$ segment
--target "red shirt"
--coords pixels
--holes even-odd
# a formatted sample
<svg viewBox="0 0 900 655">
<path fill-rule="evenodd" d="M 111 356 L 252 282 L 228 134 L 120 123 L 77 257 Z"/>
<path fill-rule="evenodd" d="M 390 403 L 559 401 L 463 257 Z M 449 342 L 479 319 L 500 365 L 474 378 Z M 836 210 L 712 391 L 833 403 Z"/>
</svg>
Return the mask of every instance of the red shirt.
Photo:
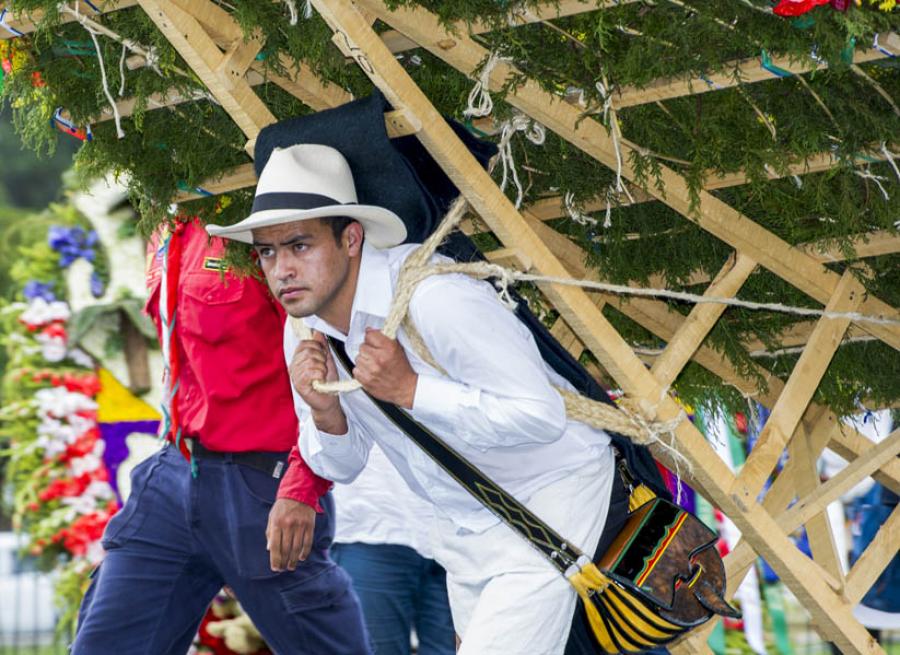
<svg viewBox="0 0 900 655">
<path fill-rule="evenodd" d="M 249 276 L 240 277 L 228 270 L 222 279 L 224 241 L 218 238 L 210 239 L 196 218 L 171 238 L 182 240 L 173 336 L 178 364 L 176 403 L 178 422 L 184 436 L 198 439 L 207 449 L 226 452 L 257 451 L 290 451 L 289 464 L 280 484 L 278 496 L 303 502 L 321 511 L 317 501 L 330 487 L 332 483 L 315 475 L 302 459 L 297 448 L 298 425 L 283 355 L 282 339 L 285 314 L 264 283 Z M 164 252 L 159 249 L 160 238 L 157 233 L 148 245 L 147 281 L 149 297 L 145 310 L 152 318 L 162 339 L 159 300 Z"/>
</svg>

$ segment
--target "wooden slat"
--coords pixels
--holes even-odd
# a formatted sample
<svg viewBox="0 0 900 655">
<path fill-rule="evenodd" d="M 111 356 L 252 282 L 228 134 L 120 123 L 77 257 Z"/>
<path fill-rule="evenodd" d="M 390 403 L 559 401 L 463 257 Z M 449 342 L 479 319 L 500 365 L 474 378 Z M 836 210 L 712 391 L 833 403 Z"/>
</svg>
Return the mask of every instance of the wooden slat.
<svg viewBox="0 0 900 655">
<path fill-rule="evenodd" d="M 723 64 L 721 73 L 712 73 L 704 77 L 709 81 L 689 76 L 660 79 L 641 86 L 628 85 L 621 88 L 615 96 L 614 103 L 617 108 L 625 108 L 657 101 L 662 101 L 683 96 L 700 94 L 733 87 L 740 83 L 749 84 L 776 79 L 775 75 L 764 68 L 759 57 L 733 61 Z M 793 61 L 787 56 L 774 56 L 770 59 L 774 65 L 786 71 L 796 74 L 803 74 L 827 68 L 827 65 L 810 58 L 804 61 Z M 854 63 L 860 64 L 887 58 L 887 55 L 873 48 L 856 50 L 853 57 Z M 895 31 L 880 36 L 879 44 L 890 51 L 900 55 L 900 38 Z"/>
<path fill-rule="evenodd" d="M 827 511 L 823 509 L 809 517 L 805 524 L 812 556 L 832 577 L 843 583 L 844 573 L 834 538 L 834 534 Z M 808 496 L 816 492 L 820 485 L 817 463 L 819 455 L 812 446 L 809 434 L 801 423 L 798 428 L 788 447 L 789 457 L 796 458 L 798 465 L 791 476 L 795 482 L 798 494 Z"/>
<path fill-rule="evenodd" d="M 819 153 L 799 162 L 791 163 L 783 173 L 772 169 L 766 171 L 767 179 L 774 180 L 794 175 L 800 176 L 822 172 L 836 167 L 840 161 L 831 153 Z M 703 187 L 707 191 L 743 185 L 749 183 L 749 176 L 744 170 L 720 176 L 713 170 L 707 170 L 703 175 L 704 182 Z M 562 196 L 552 196 L 538 201 L 529 206 L 530 210 L 544 221 L 567 216 L 568 213 Z M 629 206 L 655 200 L 655 198 L 638 187 L 630 186 L 629 190 L 634 198 L 634 203 L 623 196 L 618 204 L 613 203 L 613 208 Z M 598 212 L 605 212 L 608 206 L 607 200 L 598 198 L 585 203 L 582 209 L 585 213 Z M 855 161 L 856 165 L 863 165 L 874 161 L 885 161 L 885 155 L 879 151 L 864 152 Z"/>
<path fill-rule="evenodd" d="M 727 308 L 725 304 L 696 304 L 686 319 L 679 326 L 677 331 L 669 341 L 662 355 L 654 362 L 651 371 L 663 385 L 670 386 L 683 368 L 690 360 L 715 324 Z M 738 291 L 756 267 L 757 263 L 747 256 L 738 255 L 734 261 L 729 261 L 705 292 L 703 296 L 733 297 Z"/>
<path fill-rule="evenodd" d="M 536 7 L 518 6 L 519 10 L 511 14 L 509 18 L 509 23 L 514 26 L 518 26 L 609 8 L 614 6 L 633 3 L 640 0 L 561 0 L 557 2 L 548 2 Z M 383 40 L 390 51 L 396 54 L 420 47 L 417 43 L 394 29 L 380 34 Z M 481 34 L 493 30 L 493 25 L 480 21 L 476 21 L 470 24 L 461 21 L 454 26 L 461 33 Z"/>
<path fill-rule="evenodd" d="M 833 356 L 849 324 L 849 319 L 833 319 L 821 318 L 816 326 L 803 353 L 796 364 L 752 451 L 748 457 L 738 477 L 737 484 L 758 493 L 774 468 L 784 448 L 794 432 Z M 851 272 L 847 270 L 842 277 L 837 289 L 825 309 L 832 312 L 846 312 L 855 311 L 861 303 L 865 294 L 862 287 Z"/>
<path fill-rule="evenodd" d="M 288 76 L 282 76 L 269 73 L 269 78 L 287 92 L 297 98 L 306 105 L 317 111 L 335 107 L 350 102 L 353 98 L 351 94 L 336 84 L 329 84 L 324 82 L 313 73 L 309 66 L 302 62 L 293 62 L 284 54 L 280 54 L 280 64 L 289 72 Z M 262 64 L 256 67 L 257 72 L 263 73 Z"/>
<path fill-rule="evenodd" d="M 897 554 L 900 541 L 900 504 L 891 513 L 887 520 L 881 527 L 873 540 L 853 566 L 847 577 L 846 588 L 846 595 L 851 602 L 858 603 L 875 582 L 880 574 Z"/>
<path fill-rule="evenodd" d="M 82 0 L 77 0 L 79 12 L 85 16 L 93 18 L 99 15 L 131 7 L 137 4 L 137 0 L 112 0 L 93 2 L 100 9 L 99 13 Z M 9 26 L 25 34 L 35 31 L 37 23 L 41 21 L 45 14 L 43 10 L 36 10 L 23 15 L 13 12 L 4 19 Z M 66 13 L 62 13 L 59 18 L 61 23 L 67 23 L 75 21 L 75 17 Z M 7 39 L 14 38 L 13 33 L 0 28 L 0 39 Z M 75 5 L 71 2 L 70 6 Z"/>
<path fill-rule="evenodd" d="M 220 68 L 228 55 L 223 55 L 210 35 L 194 16 L 193 11 L 203 16 L 211 12 L 208 0 L 178 0 L 181 6 L 170 0 L 139 0 L 139 4 L 179 53 L 248 138 L 254 139 L 263 127 L 275 121 L 275 117 L 243 78 L 235 78 Z M 223 22 L 218 29 L 224 31 L 228 22 Z M 184 9 L 189 8 L 191 13 Z"/>
</svg>

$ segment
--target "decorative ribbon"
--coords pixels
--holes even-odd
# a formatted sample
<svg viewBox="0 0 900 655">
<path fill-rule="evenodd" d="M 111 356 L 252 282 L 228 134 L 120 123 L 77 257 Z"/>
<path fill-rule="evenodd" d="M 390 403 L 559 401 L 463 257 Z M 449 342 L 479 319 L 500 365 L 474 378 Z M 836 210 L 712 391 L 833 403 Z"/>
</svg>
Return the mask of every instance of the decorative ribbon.
<svg viewBox="0 0 900 655">
<path fill-rule="evenodd" d="M 58 107 L 50 121 L 52 125 L 64 132 L 83 141 L 91 141 L 93 137 L 90 125 L 85 128 L 80 128 L 72 122 L 62 116 L 62 107 Z"/>
<path fill-rule="evenodd" d="M 190 450 L 182 437 L 182 429 L 180 425 L 177 398 L 180 368 L 178 343 L 174 336 L 177 308 L 177 292 L 180 276 L 183 242 L 181 235 L 185 226 L 182 222 L 176 221 L 160 247 L 162 258 L 159 304 L 160 320 L 162 328 L 162 347 L 164 367 L 163 402 L 162 406 L 163 420 L 160 436 L 172 440 L 181 453 L 191 462 L 192 474 L 196 476 L 196 467 Z"/>
<path fill-rule="evenodd" d="M 772 63 L 769 53 L 764 48 L 761 52 L 761 64 L 763 68 L 777 77 L 783 78 L 792 77 L 793 73 L 777 66 Z"/>
</svg>

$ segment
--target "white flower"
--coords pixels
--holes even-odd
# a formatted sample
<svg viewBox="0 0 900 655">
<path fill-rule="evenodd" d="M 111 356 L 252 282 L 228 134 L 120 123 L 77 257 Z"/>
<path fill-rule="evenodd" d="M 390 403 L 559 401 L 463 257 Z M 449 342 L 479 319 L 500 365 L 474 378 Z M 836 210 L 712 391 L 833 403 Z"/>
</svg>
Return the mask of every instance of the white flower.
<svg viewBox="0 0 900 655">
<path fill-rule="evenodd" d="M 67 321 L 70 317 L 70 311 L 67 303 L 60 301 L 56 301 L 48 303 L 44 298 L 37 297 L 32 299 L 27 308 L 20 316 L 20 320 L 26 324 L 33 327 L 38 327 L 43 326 L 55 321 Z"/>
<path fill-rule="evenodd" d="M 41 352 L 42 356 L 47 362 L 56 363 L 61 361 L 66 358 L 67 350 L 66 339 L 59 337 L 52 337 L 40 334 L 36 337 L 41 346 Z"/>
</svg>

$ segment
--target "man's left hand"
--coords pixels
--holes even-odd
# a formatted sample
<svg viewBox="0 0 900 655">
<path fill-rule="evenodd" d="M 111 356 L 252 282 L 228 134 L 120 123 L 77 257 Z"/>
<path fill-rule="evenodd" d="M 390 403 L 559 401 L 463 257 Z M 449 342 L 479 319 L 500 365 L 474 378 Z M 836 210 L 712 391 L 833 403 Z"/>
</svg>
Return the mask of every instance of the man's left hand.
<svg viewBox="0 0 900 655">
<path fill-rule="evenodd" d="M 267 546 L 270 553 L 270 565 L 273 571 L 295 570 L 298 562 L 306 559 L 313 545 L 316 513 L 315 509 L 301 502 L 285 498 L 278 498 L 270 511 L 266 530 Z"/>
<path fill-rule="evenodd" d="M 377 399 L 392 403 L 406 409 L 412 409 L 418 377 L 410 365 L 405 352 L 399 342 L 384 335 L 381 331 L 369 328 L 366 332 L 364 343 L 360 347 L 353 372 L 354 377 L 360 382 L 366 391 Z"/>
</svg>

